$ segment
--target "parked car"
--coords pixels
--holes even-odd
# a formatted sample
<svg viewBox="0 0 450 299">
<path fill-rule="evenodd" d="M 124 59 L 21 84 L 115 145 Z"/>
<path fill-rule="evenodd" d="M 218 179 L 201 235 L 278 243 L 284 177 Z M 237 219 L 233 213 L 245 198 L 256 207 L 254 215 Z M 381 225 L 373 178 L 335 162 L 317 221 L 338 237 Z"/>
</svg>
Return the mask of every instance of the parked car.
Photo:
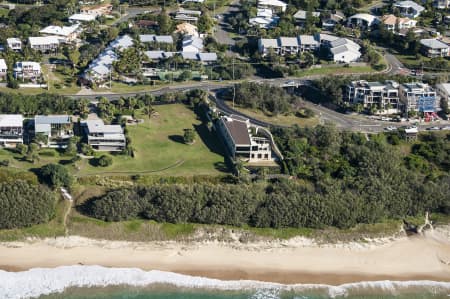
<svg viewBox="0 0 450 299">
<path fill-rule="evenodd" d="M 383 128 L 387 131 L 394 131 L 398 129 L 394 126 L 390 126 Z"/>
<path fill-rule="evenodd" d="M 427 130 L 434 131 L 440 130 L 440 128 L 436 126 L 432 127 L 427 128 Z"/>
</svg>

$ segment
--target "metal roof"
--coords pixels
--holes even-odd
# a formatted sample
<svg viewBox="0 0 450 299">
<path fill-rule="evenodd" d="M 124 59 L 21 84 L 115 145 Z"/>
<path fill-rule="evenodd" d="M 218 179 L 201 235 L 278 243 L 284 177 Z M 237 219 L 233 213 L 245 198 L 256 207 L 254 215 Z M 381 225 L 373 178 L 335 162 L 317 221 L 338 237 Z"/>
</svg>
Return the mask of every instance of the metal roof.
<svg viewBox="0 0 450 299">
<path fill-rule="evenodd" d="M 0 114 L 0 127 L 22 127 L 23 125 L 23 116 L 19 114 Z"/>
<path fill-rule="evenodd" d="M 104 120 L 98 119 L 96 120 L 87 120 L 86 123 L 88 130 L 89 134 L 93 133 L 114 134 L 123 134 L 123 130 L 121 126 L 119 125 L 105 125 L 103 121 Z"/>
<path fill-rule="evenodd" d="M 250 136 L 248 130 L 247 123 L 244 121 L 227 117 L 223 117 L 222 121 L 231 137 L 233 140 L 236 146 L 239 145 L 246 145 L 250 146 L 251 145 L 251 141 Z"/>
<path fill-rule="evenodd" d="M 447 44 L 439 40 L 435 39 L 422 39 L 421 41 L 420 39 L 420 44 L 426 47 L 433 49 L 441 49 L 450 48 L 450 46 Z"/>
<path fill-rule="evenodd" d="M 71 117 L 67 115 L 36 115 L 35 118 L 35 124 L 70 124 L 71 122 Z"/>
</svg>

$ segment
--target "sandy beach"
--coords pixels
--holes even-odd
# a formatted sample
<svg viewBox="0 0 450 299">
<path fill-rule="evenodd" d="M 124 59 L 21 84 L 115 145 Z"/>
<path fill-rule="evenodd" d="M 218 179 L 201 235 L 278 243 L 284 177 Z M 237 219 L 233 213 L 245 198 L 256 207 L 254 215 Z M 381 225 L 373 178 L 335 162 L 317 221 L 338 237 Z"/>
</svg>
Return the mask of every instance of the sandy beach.
<svg viewBox="0 0 450 299">
<path fill-rule="evenodd" d="M 195 243 L 157 242 L 147 243 L 93 240 L 74 236 L 63 238 L 0 243 L 0 269 L 11 271 L 21 271 L 38 267 L 50 268 L 66 265 L 99 265 L 109 267 L 134 267 L 146 270 L 160 270 L 227 280 L 247 279 L 285 283 L 319 283 L 336 285 L 351 282 L 375 280 L 430 280 L 450 282 L 450 239 L 447 230 L 434 231 L 422 235 L 357 243 L 335 244 L 317 244 L 312 240 L 300 238 L 269 243 L 255 243 L 247 244 L 237 243 L 203 242 Z"/>
</svg>

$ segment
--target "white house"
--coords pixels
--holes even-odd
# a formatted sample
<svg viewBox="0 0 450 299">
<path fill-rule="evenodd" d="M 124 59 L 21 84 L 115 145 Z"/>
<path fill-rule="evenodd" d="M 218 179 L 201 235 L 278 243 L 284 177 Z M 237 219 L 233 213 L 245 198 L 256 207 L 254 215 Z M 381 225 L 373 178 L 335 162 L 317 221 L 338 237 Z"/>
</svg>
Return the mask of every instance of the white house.
<svg viewBox="0 0 450 299">
<path fill-rule="evenodd" d="M 75 24 L 71 26 L 48 26 L 43 29 L 39 31 L 39 33 L 45 36 L 56 36 L 60 38 L 60 42 L 71 42 L 73 41 L 77 38 L 80 31 L 80 27 L 79 24 Z"/>
<path fill-rule="evenodd" d="M 69 17 L 69 21 L 72 23 L 86 23 L 91 22 L 96 20 L 96 16 L 95 15 L 87 14 L 74 14 Z"/>
<path fill-rule="evenodd" d="M 412 18 L 417 18 L 425 9 L 424 7 L 411 0 L 407 0 L 405 1 L 401 1 L 394 4 L 394 8 L 397 8 L 402 16 Z"/>
<path fill-rule="evenodd" d="M 39 63 L 38 62 L 24 61 L 19 61 L 21 62 L 16 62 L 13 69 L 15 79 L 21 78 L 24 79 L 37 79 L 41 74 L 41 67 Z"/>
<path fill-rule="evenodd" d="M 0 114 L 0 146 L 7 147 L 14 147 L 18 144 L 23 144 L 23 119 L 22 115 L 18 114 Z"/>
<path fill-rule="evenodd" d="M 22 43 L 20 39 L 18 38 L 8 38 L 7 40 L 7 44 L 10 49 L 16 51 L 20 51 L 22 48 Z"/>
<path fill-rule="evenodd" d="M 360 29 L 366 30 L 371 29 L 372 26 L 378 23 L 378 18 L 372 15 L 365 13 L 358 13 L 348 18 L 347 22 L 348 26 L 362 28 Z"/>
<path fill-rule="evenodd" d="M 84 78 L 91 81 L 96 82 L 100 82 L 104 81 L 111 76 L 112 70 L 112 66 L 113 62 L 117 60 L 118 56 L 116 52 L 131 47 L 134 43 L 132 38 L 128 35 L 124 35 L 117 38 L 106 48 L 100 53 L 98 57 L 91 62 L 89 66 L 86 70 L 84 74 Z"/>
<path fill-rule="evenodd" d="M 60 42 L 60 38 L 57 36 L 44 36 L 40 37 L 29 37 L 29 44 L 31 48 L 37 51 L 44 52 L 52 52 L 57 50 L 59 46 Z"/>
<path fill-rule="evenodd" d="M 84 132 L 88 139 L 88 143 L 94 150 L 101 151 L 107 151 L 111 152 L 116 151 L 123 151 L 126 147 L 126 138 L 124 134 L 123 128 L 119 125 L 105 125 L 102 119 L 98 119 L 94 120 L 87 120 L 82 124 L 84 128 Z"/>
<path fill-rule="evenodd" d="M 202 51 L 204 46 L 203 45 L 203 39 L 199 37 L 190 35 L 183 37 L 182 46 L 182 52 L 189 52 L 198 53 Z"/>
<path fill-rule="evenodd" d="M 354 42 L 348 39 L 344 38 L 340 38 L 335 40 L 334 40 L 329 43 L 330 51 L 332 60 L 336 62 L 347 63 L 357 61 L 361 57 L 360 46 Z"/>
<path fill-rule="evenodd" d="M 287 5 L 285 2 L 278 0 L 258 0 L 258 7 L 263 8 L 270 8 L 276 10 L 280 10 L 281 12 L 285 12 L 287 7 Z"/>
<path fill-rule="evenodd" d="M 6 79 L 7 73 L 7 65 L 5 60 L 4 59 L 0 59 L 0 80 L 2 80 Z"/>
<path fill-rule="evenodd" d="M 390 14 L 388 15 L 384 15 L 381 19 L 381 21 L 384 26 L 386 30 L 396 33 L 398 33 L 403 30 L 407 30 L 416 27 L 417 21 L 411 19 L 406 17 L 402 18 L 401 17 L 397 17 L 394 15 Z"/>
</svg>

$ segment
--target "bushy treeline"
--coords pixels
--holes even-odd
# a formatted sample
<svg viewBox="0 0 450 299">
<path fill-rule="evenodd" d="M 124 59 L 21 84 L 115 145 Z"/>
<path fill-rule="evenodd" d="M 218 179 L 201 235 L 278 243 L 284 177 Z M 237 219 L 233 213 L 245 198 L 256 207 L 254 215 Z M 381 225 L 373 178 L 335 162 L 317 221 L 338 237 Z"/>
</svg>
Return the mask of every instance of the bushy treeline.
<svg viewBox="0 0 450 299">
<path fill-rule="evenodd" d="M 261 84 L 250 82 L 245 82 L 240 84 L 236 85 L 235 92 L 235 103 L 244 107 L 249 108 L 262 110 L 264 112 L 276 115 L 293 111 L 293 106 L 299 99 L 298 97 L 288 94 L 283 88 L 274 86 L 267 84 Z"/>
<path fill-rule="evenodd" d="M 0 183 L 0 228 L 5 229 L 17 228 L 29 226 L 40 223 L 48 222 L 53 217 L 55 209 L 55 198 L 54 194 L 46 189 L 46 188 L 39 185 L 32 185 L 25 181 L 17 180 L 18 181 Z"/>
<path fill-rule="evenodd" d="M 88 215 L 108 221 L 117 221 L 139 217 L 164 222 L 182 223 L 187 222 L 234 225 L 238 226 L 245 225 L 260 227 L 312 227 L 335 226 L 341 228 L 351 227 L 359 223 L 373 223 L 388 218 L 401 218 L 411 215 L 422 215 L 425 211 L 450 213 L 450 177 L 444 155 L 448 149 L 448 138 L 443 141 L 432 141 L 443 145 L 435 145 L 432 150 L 423 145 L 413 147 L 413 153 L 405 154 L 400 148 L 389 143 L 384 135 L 374 135 L 368 141 L 363 134 L 340 132 L 331 127 L 318 126 L 312 129 L 291 128 L 274 130 L 274 134 L 285 157 L 282 167 L 284 173 L 294 176 L 296 180 L 275 180 L 266 184 L 260 182 L 248 184 L 209 184 L 199 183 L 189 184 L 155 185 L 130 189 L 112 191 L 101 197 L 89 200 L 82 210 Z M 422 169 L 410 161 L 410 157 L 418 157 L 423 165 L 428 165 Z M 422 140 L 419 144 L 428 144 L 430 140 Z"/>
<path fill-rule="evenodd" d="M 79 104 L 76 100 L 63 96 L 52 94 L 28 95 L 8 93 L 0 93 L 0 113 L 15 113 L 27 115 L 46 114 L 71 113 L 76 113 L 79 109 Z"/>
</svg>

